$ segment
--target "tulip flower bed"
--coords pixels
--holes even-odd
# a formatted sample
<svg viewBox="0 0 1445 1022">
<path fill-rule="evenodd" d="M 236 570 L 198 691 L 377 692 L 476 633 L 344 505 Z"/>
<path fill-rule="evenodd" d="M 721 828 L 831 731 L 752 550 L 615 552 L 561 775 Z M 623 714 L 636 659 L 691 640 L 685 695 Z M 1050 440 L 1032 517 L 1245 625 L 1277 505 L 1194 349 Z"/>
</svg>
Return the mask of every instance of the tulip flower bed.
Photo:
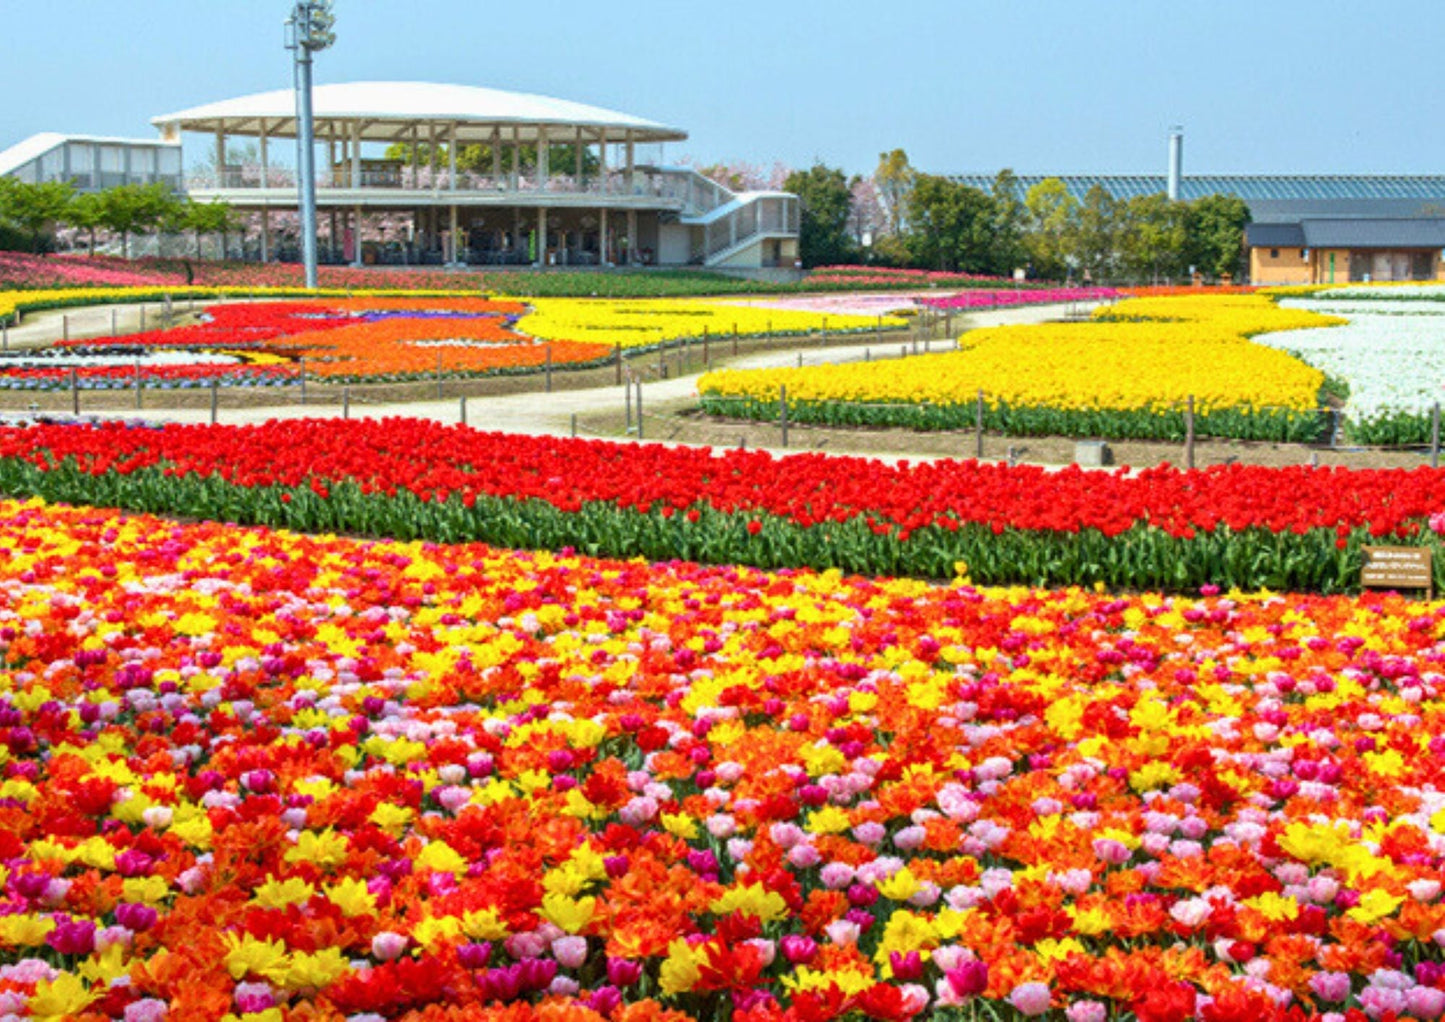
<svg viewBox="0 0 1445 1022">
<path fill-rule="evenodd" d="M 974 289 L 939 298 L 927 297 L 920 300 L 920 304 L 947 311 L 984 308 L 999 308 L 1028 305 L 1112 301 L 1124 293 L 1113 288 L 1077 287 L 1070 288 L 1000 289 Z"/>
<path fill-rule="evenodd" d="M 146 272 L 123 260 L 109 259 L 86 259 L 62 256 L 44 257 L 0 250 L 0 289 L 26 289 L 87 286 L 116 287 L 158 285 L 168 283 L 164 275 Z"/>
<path fill-rule="evenodd" d="M 116 354 L 171 349 L 240 355 L 241 365 L 222 367 L 206 364 L 170 368 L 151 379 L 151 385 L 199 386 L 219 378 L 230 384 L 282 384 L 296 381 L 304 358 L 306 375 L 337 383 L 387 382 L 539 371 L 546 364 L 575 368 L 603 364 L 622 350 L 696 342 L 708 336 L 802 335 L 818 331 L 849 333 L 903 325 L 901 319 L 741 307 L 712 301 L 534 299 L 527 303 L 454 295 L 398 294 L 209 306 L 201 325 L 56 344 L 46 353 L 56 364 L 35 366 L 33 353 L 0 366 L 0 386 L 12 389 L 52 389 L 69 385 L 74 367 L 79 387 L 104 389 L 134 384 L 135 374 L 110 364 L 86 365 L 85 358 L 96 355 L 108 364 Z M 57 292 L 56 304 L 66 304 L 97 292 Z"/>
<path fill-rule="evenodd" d="M 908 321 L 892 315 L 825 314 L 808 308 L 773 308 L 688 299 L 629 301 L 554 299 L 539 298 L 528 301 L 530 311 L 518 322 L 518 329 L 530 336 L 628 348 L 656 346 L 679 341 L 696 341 L 706 336 L 718 341 L 732 336 L 735 330 L 741 336 L 768 335 L 804 335 L 825 331 L 832 334 L 865 333 L 882 328 L 893 329 L 905 327 Z"/>
<path fill-rule="evenodd" d="M 892 287 L 967 287 L 995 285 L 1003 282 L 1003 277 L 980 275 L 959 272 L 935 271 L 880 266 L 834 265 L 814 268 L 809 273 L 807 284 L 811 287 L 887 288 Z"/>
<path fill-rule="evenodd" d="M 751 570 L 318 537 L 3 500 L 0 514 L 0 1012 L 45 1020 L 434 1020 L 438 1022 L 818 1022 L 838 1018 L 960 1018 L 1248 1022 L 1439 1017 L 1444 1009 L 1445 719 L 1439 708 L 1445 611 L 1388 597 L 1134 597 Z"/>
<path fill-rule="evenodd" d="M 1332 299 L 1304 302 L 1301 308 L 1343 314 L 1350 320 L 1344 327 L 1301 331 L 1261 338 L 1261 343 L 1275 345 L 1348 383 L 1348 402 L 1345 408 L 1345 435 L 1351 442 L 1375 445 L 1429 444 L 1431 438 L 1433 406 L 1445 396 L 1445 306 L 1423 297 L 1414 301 L 1402 301 L 1420 288 L 1379 288 L 1374 296 L 1378 301 Z"/>
<path fill-rule="evenodd" d="M 206 309 L 207 322 L 194 326 L 58 344 L 47 352 L 59 362 L 168 348 L 234 354 L 259 363 L 233 366 L 198 364 L 171 368 L 149 381 L 201 384 L 220 376 L 229 382 L 288 383 L 297 379 L 297 361 L 304 359 L 307 375 L 337 382 L 372 382 L 434 377 L 440 367 L 453 376 L 535 369 L 550 357 L 556 364 L 601 364 L 611 352 L 597 345 L 560 342 L 542 345 L 512 329 L 514 322 L 527 309 L 519 303 L 463 298 L 434 299 L 370 298 L 306 302 L 218 305 Z M 70 367 L 7 367 L 0 362 L 0 386 L 59 387 L 69 384 Z M 76 370 L 80 386 L 99 388 L 129 385 L 135 377 L 130 370 L 112 365 L 87 366 L 82 363 Z"/>
<path fill-rule="evenodd" d="M 1445 473 L 1225 466 L 1192 472 L 1163 467 L 1131 475 L 946 461 L 907 465 L 816 455 L 775 458 L 765 452 L 719 451 L 495 434 L 416 420 L 331 420 L 280 421 L 257 426 L 54 426 L 0 429 L 0 493 L 313 531 L 548 549 L 570 546 L 590 553 L 781 567 L 835 567 L 863 573 L 949 578 L 961 560 L 978 580 L 990 583 L 1084 584 L 1188 590 L 1204 585 L 1339 592 L 1358 585 L 1363 545 L 1384 541 L 1435 546 L 1438 582 L 1445 582 L 1445 555 L 1436 536 L 1445 526 Z"/>
<path fill-rule="evenodd" d="M 781 388 L 786 387 L 790 420 L 834 426 L 883 426 L 930 430 L 974 428 L 982 393 L 984 427 L 1013 436 L 1054 435 L 1136 439 L 1183 439 L 1186 403 L 1193 396 L 1197 435 L 1293 442 L 1318 440 L 1330 421 L 1320 411 L 1325 374 L 1287 354 L 1250 341 L 1252 334 L 1344 322 L 1310 312 L 1282 309 L 1261 295 L 1134 299 L 1095 311 L 1095 321 L 1001 327 L 972 331 L 962 337 L 957 351 L 877 363 L 715 372 L 698 381 L 704 411 L 726 417 L 771 420 L 779 418 Z"/>
</svg>

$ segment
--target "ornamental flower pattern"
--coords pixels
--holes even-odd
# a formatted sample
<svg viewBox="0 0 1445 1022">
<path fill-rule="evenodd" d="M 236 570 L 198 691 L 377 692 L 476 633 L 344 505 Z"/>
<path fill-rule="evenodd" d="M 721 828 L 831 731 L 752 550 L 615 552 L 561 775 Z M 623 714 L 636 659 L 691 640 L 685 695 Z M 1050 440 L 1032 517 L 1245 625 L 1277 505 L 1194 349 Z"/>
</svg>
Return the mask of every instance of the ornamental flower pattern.
<svg viewBox="0 0 1445 1022">
<path fill-rule="evenodd" d="M 957 1007 L 1003 1018 L 1273 1020 L 1438 1016 L 1442 1007 L 1445 716 L 1439 711 L 1445 607 L 1377 597 L 1111 595 L 1087 590 L 991 589 L 823 573 L 598 560 L 572 554 L 338 539 L 9 501 L 0 504 L 0 1007 L 16 1017 L 83 1019 L 420 1019 L 810 1022 L 853 1014 L 900 1020 Z"/>
</svg>

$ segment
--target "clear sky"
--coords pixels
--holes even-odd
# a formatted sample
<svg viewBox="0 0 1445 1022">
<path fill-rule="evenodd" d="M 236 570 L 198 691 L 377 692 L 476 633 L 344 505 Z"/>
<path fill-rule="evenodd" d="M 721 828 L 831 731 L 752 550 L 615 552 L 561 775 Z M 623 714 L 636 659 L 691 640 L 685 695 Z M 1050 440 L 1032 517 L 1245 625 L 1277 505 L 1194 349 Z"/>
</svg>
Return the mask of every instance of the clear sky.
<svg viewBox="0 0 1445 1022">
<path fill-rule="evenodd" d="M 871 172 L 881 151 L 902 146 L 925 172 L 1165 172 L 1167 126 L 1186 126 L 1185 172 L 1445 173 L 1443 53 L 1445 5 L 1437 0 L 1361 4 L 1353 0 L 1073 0 L 620 0 L 337 0 L 339 45 L 319 57 L 316 81 L 429 80 L 529 91 L 604 106 L 682 127 L 692 135 L 667 155 L 808 166 L 816 159 L 855 172 Z M 290 85 L 292 74 L 281 31 L 289 0 L 8 0 L 0 46 L 0 149 L 38 130 L 150 137 L 149 117 L 207 102 Z"/>
</svg>

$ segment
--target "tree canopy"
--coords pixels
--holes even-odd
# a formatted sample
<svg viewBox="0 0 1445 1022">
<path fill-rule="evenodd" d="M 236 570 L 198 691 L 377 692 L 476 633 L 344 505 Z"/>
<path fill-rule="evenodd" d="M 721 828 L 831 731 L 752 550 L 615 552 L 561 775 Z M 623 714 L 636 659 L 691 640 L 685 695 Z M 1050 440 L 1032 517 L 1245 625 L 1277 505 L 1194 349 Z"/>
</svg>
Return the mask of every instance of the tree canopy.
<svg viewBox="0 0 1445 1022">
<path fill-rule="evenodd" d="M 846 263 L 856 258 L 857 251 L 847 230 L 852 200 L 851 184 L 840 169 L 827 167 L 819 162 L 807 171 L 795 171 L 786 178 L 783 189 L 799 196 L 801 209 L 799 246 L 800 260 L 808 267 Z"/>
</svg>

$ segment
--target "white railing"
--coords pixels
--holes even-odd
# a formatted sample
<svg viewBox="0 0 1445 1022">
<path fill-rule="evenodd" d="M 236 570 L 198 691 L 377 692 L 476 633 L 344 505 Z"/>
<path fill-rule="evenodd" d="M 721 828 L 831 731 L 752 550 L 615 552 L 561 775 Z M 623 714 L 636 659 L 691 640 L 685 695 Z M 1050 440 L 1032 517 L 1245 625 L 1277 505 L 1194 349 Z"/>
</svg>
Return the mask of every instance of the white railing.
<svg viewBox="0 0 1445 1022">
<path fill-rule="evenodd" d="M 799 215 L 797 200 L 792 197 L 765 195 L 742 198 L 736 208 L 705 222 L 701 252 L 696 254 L 704 260 L 712 259 L 721 253 L 762 236 L 797 234 Z"/>
<path fill-rule="evenodd" d="M 687 215 L 702 215 L 735 200 L 736 196 L 724 187 L 690 170 L 639 168 L 630 176 L 623 170 L 612 169 L 605 175 L 593 175 L 580 178 L 567 174 L 553 174 L 542 180 L 534 174 L 493 174 L 459 170 L 454 177 L 447 168 L 404 166 L 362 169 L 356 176 L 348 166 L 320 172 L 316 183 L 321 190 L 442 191 L 501 194 L 517 193 L 630 197 L 657 199 Z M 296 187 L 296 172 L 288 168 L 270 168 L 264 176 L 259 166 L 192 174 L 186 183 L 192 190 L 287 189 Z"/>
</svg>

